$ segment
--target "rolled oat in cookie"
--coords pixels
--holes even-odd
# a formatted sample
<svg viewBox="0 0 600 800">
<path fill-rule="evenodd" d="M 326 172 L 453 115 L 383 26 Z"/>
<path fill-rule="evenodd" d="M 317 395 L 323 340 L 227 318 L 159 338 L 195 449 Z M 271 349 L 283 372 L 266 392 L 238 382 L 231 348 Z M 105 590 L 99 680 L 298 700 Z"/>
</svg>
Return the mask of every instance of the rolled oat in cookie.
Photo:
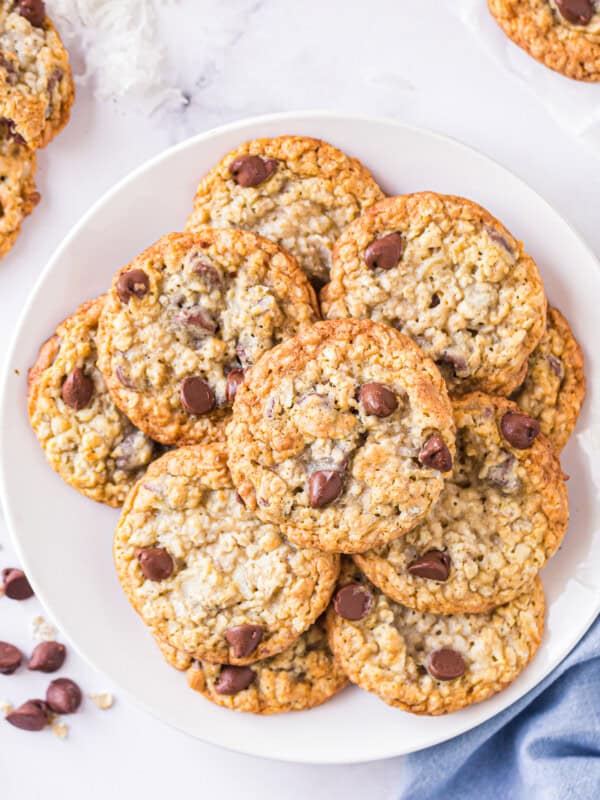
<svg viewBox="0 0 600 800">
<path fill-rule="evenodd" d="M 335 657 L 352 682 L 377 695 L 388 704 L 411 713 L 433 715 L 449 713 L 486 699 L 510 685 L 532 659 L 540 644 L 544 627 L 545 599 L 541 581 L 537 578 L 532 586 L 509 603 L 484 614 L 463 614 L 448 616 L 417 612 L 395 602 L 372 584 L 350 561 L 343 564 L 339 587 L 352 585 L 370 598 L 368 609 L 359 619 L 348 619 L 343 608 L 330 607 L 327 617 L 329 641 Z"/>
<path fill-rule="evenodd" d="M 524 363 L 543 335 L 546 316 L 546 301 L 543 284 L 534 261 L 524 252 L 522 246 L 487 210 L 464 198 L 425 192 L 382 200 L 346 229 L 335 245 L 330 283 L 321 292 L 323 315 L 329 319 L 350 317 L 365 318 L 391 325 L 413 339 L 438 364 L 453 395 L 477 390 L 505 394 L 515 389 L 523 377 Z"/>
<path fill-rule="evenodd" d="M 247 508 L 265 521 L 281 524 L 285 535 L 296 544 L 336 552 L 360 552 L 404 534 L 420 521 L 440 495 L 454 452 L 454 424 L 445 384 L 437 368 L 411 340 L 389 327 L 364 320 L 341 320 L 319 323 L 267 353 L 249 372 L 235 399 L 233 419 L 228 428 L 229 463 L 236 486 Z"/>
<path fill-rule="evenodd" d="M 114 552 L 117 574 L 128 599 L 155 636 L 172 649 L 160 647 L 170 663 L 182 661 L 176 650 L 210 663 L 243 665 L 267 658 L 289 647 L 327 607 L 339 570 L 339 557 L 290 545 L 276 525 L 260 522 L 239 500 L 228 473 L 225 444 L 218 443 L 179 448 L 155 461 L 127 498 L 114 538 Z"/>
<path fill-rule="evenodd" d="M 67 483 L 91 499 L 113 506 L 120 506 L 131 488 L 157 453 L 160 447 L 132 425 L 112 401 L 97 363 L 96 339 L 99 317 L 106 301 L 106 295 L 82 304 L 77 311 L 58 326 L 54 335 L 41 347 L 37 360 L 29 371 L 28 400 L 30 423 L 50 465 Z"/>
<path fill-rule="evenodd" d="M 23 220 L 31 213 L 39 201 L 40 196 L 35 187 L 34 179 L 37 163 L 35 152 L 16 142 L 10 132 L 8 125 L 0 122 L 0 258 L 4 257 L 12 248 L 20 232 Z"/>
<path fill-rule="evenodd" d="M 539 571 L 558 548 L 566 531 L 569 517 L 568 494 L 559 460 L 550 443 L 540 434 L 538 422 L 525 415 L 509 400 L 474 393 L 454 402 L 454 413 L 457 429 L 453 475 L 446 481 L 441 496 L 424 521 L 402 538 L 355 557 L 357 564 L 378 587 L 396 601 L 419 611 L 446 614 L 487 611 L 511 600 L 530 587 Z"/>
<path fill-rule="evenodd" d="M 187 444 L 224 438 L 224 423 L 230 415 L 232 402 L 246 371 L 263 353 L 319 318 L 314 291 L 292 257 L 272 242 L 247 231 L 206 228 L 194 234 L 174 233 L 164 237 L 116 274 L 99 330 L 99 363 L 114 401 L 140 429 L 164 444 Z"/>
<path fill-rule="evenodd" d="M 252 230 L 274 241 L 291 252 L 316 287 L 328 281 L 333 245 L 343 228 L 384 195 L 370 173 L 362 164 L 326 142 L 306 137 L 285 136 L 247 142 L 229 153 L 200 182 L 194 202 L 194 210 L 186 226 L 192 231 L 204 223 L 220 227 L 237 227 Z"/>
</svg>

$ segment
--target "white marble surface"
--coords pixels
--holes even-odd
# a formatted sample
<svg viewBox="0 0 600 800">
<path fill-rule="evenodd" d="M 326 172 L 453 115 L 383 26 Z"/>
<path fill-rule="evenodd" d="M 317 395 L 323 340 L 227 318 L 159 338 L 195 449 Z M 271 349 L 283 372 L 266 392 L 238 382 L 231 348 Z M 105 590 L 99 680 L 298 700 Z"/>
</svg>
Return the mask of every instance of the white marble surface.
<svg viewBox="0 0 600 800">
<path fill-rule="evenodd" d="M 331 0 L 295 4 L 274 0 L 181 0 L 163 11 L 160 32 L 168 46 L 173 80 L 190 96 L 187 108 L 149 117 L 133 101 L 95 100 L 90 87 L 80 89 L 71 124 L 55 143 L 40 155 L 39 186 L 43 199 L 11 255 L 0 264 L 0 356 L 2 360 L 27 294 L 51 253 L 73 224 L 104 190 L 152 155 L 190 135 L 229 120 L 271 111 L 322 108 L 387 116 L 445 132 L 483 150 L 517 172 L 562 212 L 600 255 L 600 161 L 559 127 L 524 87 L 481 50 L 453 14 L 451 0 L 422 0 L 417 4 L 380 0 L 375 4 Z M 61 742 L 50 733 L 24 734 L 0 722 L 0 772 L 3 796 L 47 797 L 49 781 L 53 796 L 69 797 L 103 798 L 112 795 L 150 798 L 181 794 L 257 798 L 396 798 L 402 760 L 345 767 L 314 767 L 272 763 L 229 753 L 187 738 L 134 708 L 100 675 L 71 654 L 66 669 L 88 691 L 113 690 L 117 699 L 114 709 L 101 713 L 89 702 L 72 720 L 69 740 Z M 0 638 L 30 649 L 29 620 L 40 612 L 36 599 L 20 604 L 0 599 Z M 14 677 L 0 677 L 0 696 L 14 701 L 41 694 L 44 677 L 21 672 Z M 0 523 L 0 567 L 15 563 L 7 533 Z M 369 736 L 357 720 L 357 736 Z M 147 202 L 168 202 L 168 198 L 152 197 Z"/>
</svg>

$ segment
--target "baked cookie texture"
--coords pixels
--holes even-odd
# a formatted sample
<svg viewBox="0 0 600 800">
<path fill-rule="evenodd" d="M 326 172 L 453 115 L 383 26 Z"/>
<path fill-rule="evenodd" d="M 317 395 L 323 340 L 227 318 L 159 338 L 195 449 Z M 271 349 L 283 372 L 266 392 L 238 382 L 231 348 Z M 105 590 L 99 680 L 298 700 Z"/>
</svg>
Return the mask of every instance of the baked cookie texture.
<svg viewBox="0 0 600 800">
<path fill-rule="evenodd" d="M 573 431 L 585 397 L 586 390 L 583 353 L 564 316 L 555 308 L 549 308 L 546 332 L 528 360 L 528 369 L 523 385 L 514 393 L 513 399 L 523 411 L 539 421 L 543 432 L 559 452 L 565 446 Z"/>
<path fill-rule="evenodd" d="M 580 24 L 576 21 L 571 21 L 558 9 L 561 4 L 551 0 L 488 0 L 489 10 L 506 35 L 519 46 L 544 65 L 570 78 L 582 81 L 600 81 L 600 5 L 596 2 L 578 3 L 593 8 L 588 24 Z"/>
<path fill-rule="evenodd" d="M 274 241 L 291 252 L 310 279 L 318 286 L 328 281 L 333 243 L 347 225 L 384 195 L 370 173 L 360 162 L 324 141 L 298 136 L 284 136 L 248 141 L 226 155 L 200 182 L 194 201 L 194 209 L 186 227 L 191 230 L 205 224 L 221 227 L 234 227 L 250 229 Z"/>
<path fill-rule="evenodd" d="M 279 525 L 293 543 L 338 552 L 360 552 L 395 538 L 415 526 L 439 497 L 454 454 L 454 421 L 444 382 L 436 367 L 411 340 L 391 328 L 365 320 L 338 320 L 318 323 L 264 355 L 249 372 L 235 399 L 233 418 L 227 430 L 230 468 L 237 488 L 248 509 L 262 519 Z M 438 441 L 440 462 L 423 457 L 425 451 Z"/>
<path fill-rule="evenodd" d="M 544 627 L 545 600 L 541 580 L 537 579 L 529 591 L 488 613 L 447 616 L 420 613 L 396 603 L 367 580 L 357 568 L 347 564 L 342 569 L 340 585 L 356 584 L 370 597 L 365 616 L 357 620 L 348 620 L 337 614 L 333 606 L 328 610 L 327 623 L 330 644 L 336 658 L 351 680 L 367 691 L 375 693 L 388 704 L 412 713 L 434 715 L 449 713 L 486 699 L 508 686 L 528 664 L 539 647 Z M 439 671 L 441 658 L 451 662 L 456 677 L 451 678 L 448 662 L 443 669 L 446 673 L 442 678 Z"/>
<path fill-rule="evenodd" d="M 224 438 L 223 423 L 230 415 L 233 390 L 247 368 L 264 352 L 320 317 L 314 291 L 291 256 L 268 240 L 246 231 L 205 228 L 194 234 L 174 233 L 163 237 L 116 274 L 99 330 L 99 363 L 115 403 L 140 429 L 164 444 L 187 444 Z"/>
<path fill-rule="evenodd" d="M 531 587 L 539 571 L 556 551 L 567 529 L 569 515 L 568 494 L 559 460 L 550 443 L 540 433 L 525 450 L 513 446 L 502 433 L 504 416 L 519 411 L 514 404 L 503 398 L 474 394 L 454 402 L 457 447 L 453 473 L 446 483 L 439 499 L 424 521 L 406 535 L 388 544 L 355 557 L 356 563 L 379 588 L 396 601 L 417 611 L 441 614 L 481 613 L 510 601 Z"/>
<path fill-rule="evenodd" d="M 218 689 L 223 670 L 219 665 L 195 662 L 188 672 L 188 681 L 191 688 L 199 692 L 212 702 L 229 709 L 263 715 L 308 709 L 326 702 L 348 684 L 347 676 L 333 656 L 329 647 L 324 621 L 320 619 L 312 626 L 287 649 L 277 655 L 254 664 L 250 668 L 254 674 L 248 687 L 232 694 L 224 694 Z"/>
<path fill-rule="evenodd" d="M 165 640 L 161 639 L 159 635 L 151 631 L 154 639 L 164 659 L 170 666 L 179 671 L 185 671 L 192 666 L 193 660 L 192 656 L 185 652 L 176 648 Z"/>
<path fill-rule="evenodd" d="M 238 500 L 227 469 L 225 445 L 216 443 L 182 448 L 168 452 L 152 464 L 144 477 L 129 494 L 115 533 L 114 552 L 117 574 L 128 599 L 157 638 L 194 658 L 221 664 L 246 664 L 272 656 L 288 647 L 316 620 L 328 604 L 339 570 L 339 557 L 312 550 L 292 548 L 275 525 L 262 523 L 244 509 Z M 240 639 L 234 633 L 261 628 L 246 655 L 239 655 Z M 149 575 L 144 559 L 158 552 L 168 567 L 159 574 Z"/>
<path fill-rule="evenodd" d="M 122 505 L 128 492 L 158 452 L 156 444 L 133 426 L 113 403 L 97 364 L 96 336 L 99 318 L 107 297 L 103 296 L 83 304 L 77 311 L 58 326 L 55 333 L 40 349 L 38 357 L 28 375 L 28 406 L 31 425 L 50 465 L 67 483 L 91 499 L 116 507 Z"/>
<path fill-rule="evenodd" d="M 45 147 L 67 123 L 74 100 L 74 88 L 68 55 L 50 19 L 42 14 L 40 19 L 23 11 L 23 7 L 29 5 L 21 0 L 0 0 L 0 116 L 7 121 L 11 131 L 19 143 L 25 143 L 31 148 Z"/>
<path fill-rule="evenodd" d="M 40 196 L 36 189 L 34 179 L 37 165 L 35 152 L 15 141 L 11 134 L 7 124 L 0 124 L 0 258 L 4 257 L 12 248 L 20 232 L 23 220 L 31 213 L 39 201 Z"/>
<path fill-rule="evenodd" d="M 335 246 L 330 282 L 320 293 L 323 315 L 329 319 L 349 317 L 366 318 L 391 325 L 412 338 L 439 365 L 453 395 L 478 390 L 494 393 L 507 393 L 515 389 L 523 376 L 524 362 L 538 343 L 545 329 L 546 300 L 542 281 L 534 261 L 523 251 L 523 246 L 487 210 L 464 198 L 427 192 L 389 198 L 378 203 L 345 229 Z"/>
</svg>

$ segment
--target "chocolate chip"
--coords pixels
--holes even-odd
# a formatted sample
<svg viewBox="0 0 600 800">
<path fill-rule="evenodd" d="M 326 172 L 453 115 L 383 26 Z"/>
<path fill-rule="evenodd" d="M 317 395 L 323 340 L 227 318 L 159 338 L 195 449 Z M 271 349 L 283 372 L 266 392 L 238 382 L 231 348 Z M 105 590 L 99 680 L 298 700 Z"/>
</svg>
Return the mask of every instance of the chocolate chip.
<svg viewBox="0 0 600 800">
<path fill-rule="evenodd" d="M 398 403 L 395 393 L 382 384 L 373 382 L 361 385 L 359 395 L 359 399 L 366 413 L 380 417 L 386 417 L 392 414 L 396 410 Z"/>
<path fill-rule="evenodd" d="M 340 616 L 346 619 L 355 621 L 365 618 L 371 611 L 374 604 L 374 599 L 372 593 L 364 586 L 358 583 L 351 583 L 338 590 L 334 596 L 333 605 L 335 612 Z"/>
<path fill-rule="evenodd" d="M 440 303 L 440 298 L 438 294 L 434 293 L 431 298 L 429 308 L 433 308 L 437 307 Z"/>
<path fill-rule="evenodd" d="M 463 657 L 457 652 L 449 648 L 442 648 L 442 649 L 434 651 L 429 655 L 427 662 L 427 668 L 430 674 L 436 679 L 442 681 L 454 680 L 464 674 L 466 667 Z"/>
<path fill-rule="evenodd" d="M 16 600 L 24 600 L 30 598 L 34 593 L 23 571 L 15 568 L 5 568 L 2 572 L 3 586 L 6 597 Z"/>
<path fill-rule="evenodd" d="M 152 547 L 139 550 L 136 555 L 141 570 L 145 577 L 153 581 L 159 581 L 164 580 L 172 574 L 174 567 L 174 563 L 172 558 L 166 549 L 159 547 Z"/>
<path fill-rule="evenodd" d="M 117 280 L 116 289 L 119 299 L 124 303 L 128 303 L 132 296 L 139 298 L 145 297 L 149 289 L 149 278 L 143 270 L 139 269 L 135 269 L 121 274 Z"/>
<path fill-rule="evenodd" d="M 521 480 L 516 472 L 517 460 L 513 455 L 507 453 L 506 458 L 490 467 L 487 474 L 487 481 L 493 486 L 499 488 L 502 492 L 507 494 L 514 493 L 521 488 Z"/>
<path fill-rule="evenodd" d="M 217 268 L 203 260 L 205 256 L 197 256 L 199 260 L 193 265 L 193 270 L 201 279 L 206 286 L 210 289 L 219 288 L 222 284 L 222 280 L 221 275 Z M 208 247 L 208 243 L 202 243 L 207 245 Z"/>
<path fill-rule="evenodd" d="M 43 27 L 46 16 L 44 0 L 18 0 L 18 10 L 19 14 L 29 21 L 34 27 Z"/>
<path fill-rule="evenodd" d="M 0 122 L 5 130 L 4 132 L 7 137 L 11 139 L 16 143 L 21 145 L 25 145 L 25 139 L 21 135 L 17 133 L 16 129 L 16 125 L 14 120 L 5 117 L 1 117 Z M 11 82 L 9 79 L 9 83 Z"/>
<path fill-rule="evenodd" d="M 46 673 L 51 673 L 56 671 L 61 668 L 64 663 L 66 656 L 66 649 L 63 644 L 53 641 L 44 641 L 37 645 L 34 649 L 27 666 L 28 670 L 40 671 Z"/>
<path fill-rule="evenodd" d="M 131 472 L 135 471 L 147 465 L 152 459 L 157 449 L 156 444 L 137 429 L 130 433 L 116 446 L 111 455 L 115 460 L 115 464 L 118 469 Z"/>
<path fill-rule="evenodd" d="M 228 403 L 233 404 L 238 388 L 243 382 L 244 378 L 244 369 L 231 369 L 227 376 L 226 393 L 226 398 Z"/>
<path fill-rule="evenodd" d="M 216 332 L 218 325 L 205 310 L 200 306 L 194 306 L 189 309 L 183 311 L 178 314 L 176 319 L 186 325 L 201 329 L 212 334 Z"/>
<path fill-rule="evenodd" d="M 60 714 L 65 714 L 74 713 L 80 706 L 82 699 L 82 694 L 78 685 L 72 680 L 65 678 L 59 678 L 51 682 L 48 687 L 46 694 L 46 701 L 51 710 Z"/>
<path fill-rule="evenodd" d="M 0 674 L 8 675 L 13 674 L 20 665 L 22 661 L 22 655 L 19 649 L 9 643 L 0 641 Z"/>
<path fill-rule="evenodd" d="M 526 449 L 532 446 L 535 439 L 540 432 L 540 422 L 525 414 L 510 411 L 503 415 L 500 424 L 500 430 L 505 439 L 514 447 L 518 449 Z"/>
<path fill-rule="evenodd" d="M 403 240 L 399 233 L 392 233 L 373 240 L 367 247 L 364 253 L 364 259 L 367 266 L 372 269 L 380 269 L 389 270 L 398 265 L 404 248 Z"/>
<path fill-rule="evenodd" d="M 548 354 L 547 359 L 548 363 L 552 371 L 556 376 L 562 380 L 564 376 L 564 370 L 563 365 L 561 360 L 552 354 Z"/>
<path fill-rule="evenodd" d="M 48 724 L 48 709 L 47 704 L 43 701 L 38 699 L 34 699 L 25 702 L 20 706 L 9 713 L 6 717 L 6 721 L 18 728 L 27 731 L 40 731 Z"/>
<path fill-rule="evenodd" d="M 449 472 L 452 468 L 452 456 L 441 435 L 437 434 L 432 434 L 426 441 L 419 452 L 418 459 L 421 464 L 441 472 Z"/>
<path fill-rule="evenodd" d="M 232 647 L 234 658 L 243 658 L 251 654 L 262 640 L 264 634 L 264 630 L 260 625 L 246 624 L 230 627 L 225 633 L 225 638 Z"/>
<path fill-rule="evenodd" d="M 200 415 L 211 411 L 215 405 L 215 397 L 213 391 L 206 381 L 198 377 L 187 377 L 182 383 L 180 389 L 180 397 L 183 408 L 190 414 Z"/>
<path fill-rule="evenodd" d="M 573 24 L 580 25 L 587 25 L 591 20 L 594 13 L 594 4 L 593 0 L 556 0 L 556 5 L 560 13 L 565 19 Z"/>
<path fill-rule="evenodd" d="M 120 383 L 126 388 L 135 389 L 135 385 L 134 384 L 121 366 L 116 366 L 115 374 Z"/>
<path fill-rule="evenodd" d="M 221 670 L 218 680 L 215 686 L 216 692 L 223 695 L 232 695 L 244 690 L 250 686 L 256 678 L 256 674 L 251 668 L 244 666 L 224 666 Z"/>
<path fill-rule="evenodd" d="M 70 373 L 62 384 L 61 393 L 62 399 L 67 405 L 76 410 L 80 410 L 88 406 L 94 393 L 94 384 L 91 378 L 88 378 L 79 366 Z"/>
<path fill-rule="evenodd" d="M 314 472 L 309 479 L 309 503 L 312 508 L 320 508 L 329 504 L 335 500 L 342 493 L 343 483 L 342 476 L 340 472 L 336 470 L 324 470 Z"/>
<path fill-rule="evenodd" d="M 440 355 L 436 362 L 436 363 L 440 368 L 447 367 L 451 373 L 453 377 L 460 376 L 466 376 L 468 373 L 468 367 L 466 361 L 462 356 L 444 350 Z"/>
<path fill-rule="evenodd" d="M 277 167 L 278 163 L 277 159 L 264 159 L 256 155 L 245 155 L 237 158 L 230 164 L 229 171 L 236 183 L 245 188 L 257 186 L 273 174 Z"/>
<path fill-rule="evenodd" d="M 508 241 L 504 236 L 491 226 L 486 226 L 486 229 L 491 240 L 501 247 L 511 255 L 513 255 L 513 249 Z"/>
<path fill-rule="evenodd" d="M 449 576 L 451 561 L 450 557 L 445 552 L 433 549 L 424 554 L 410 563 L 407 568 L 409 573 L 413 576 L 443 582 L 447 581 Z"/>
</svg>

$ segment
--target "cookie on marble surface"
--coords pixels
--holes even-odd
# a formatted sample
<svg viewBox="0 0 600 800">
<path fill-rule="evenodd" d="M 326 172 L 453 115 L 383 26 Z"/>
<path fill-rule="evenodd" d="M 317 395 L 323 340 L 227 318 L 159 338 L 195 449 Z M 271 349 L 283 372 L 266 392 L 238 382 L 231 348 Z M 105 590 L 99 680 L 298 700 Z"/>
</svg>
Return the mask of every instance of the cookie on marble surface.
<svg viewBox="0 0 600 800">
<path fill-rule="evenodd" d="M 209 224 L 218 227 L 236 227 L 250 229 L 274 241 L 291 252 L 316 287 L 328 281 L 333 244 L 343 229 L 354 219 L 384 195 L 370 173 L 360 162 L 327 143 L 316 139 L 297 136 L 284 136 L 270 139 L 266 138 L 245 143 L 229 153 L 200 182 L 194 202 L 194 210 L 188 222 L 187 229 L 195 229 L 198 225 Z"/>
<path fill-rule="evenodd" d="M 96 337 L 99 318 L 107 298 L 103 296 L 85 303 L 57 327 L 55 334 L 41 346 L 37 360 L 28 373 L 28 406 L 31 425 L 51 466 L 66 482 L 91 499 L 116 507 L 122 505 L 128 492 L 157 453 L 157 444 L 135 428 L 113 403 L 97 365 Z"/>
<path fill-rule="evenodd" d="M 512 600 L 531 586 L 536 576 L 560 545 L 568 524 L 569 512 L 567 488 L 557 455 L 545 436 L 534 434 L 540 428 L 536 421 L 522 414 L 514 404 L 503 398 L 474 394 L 453 402 L 457 430 L 454 469 L 437 502 L 424 521 L 406 535 L 384 546 L 355 557 L 357 564 L 378 587 L 396 601 L 419 611 L 444 614 L 481 613 Z"/>
<path fill-rule="evenodd" d="M 248 509 L 262 519 L 282 525 L 285 535 L 296 544 L 336 552 L 360 552 L 390 540 L 413 528 L 436 501 L 451 470 L 454 451 L 454 422 L 445 384 L 437 368 L 412 341 L 394 329 L 365 320 L 340 320 L 318 323 L 265 355 L 248 373 L 236 397 L 232 422 L 228 426 L 229 462 L 233 480 Z"/>
<path fill-rule="evenodd" d="M 528 664 L 538 649 L 544 629 L 545 597 L 539 577 L 530 589 L 509 603 L 484 614 L 467 614 L 448 616 L 417 612 L 395 602 L 379 590 L 350 562 L 342 567 L 341 582 L 327 616 L 329 642 L 336 658 L 351 680 L 367 691 L 375 693 L 388 704 L 412 713 L 434 715 L 449 713 L 486 699 L 510 685 Z"/>
<path fill-rule="evenodd" d="M 294 548 L 284 539 L 278 526 L 263 523 L 246 511 L 236 495 L 227 469 L 225 444 L 217 443 L 180 448 L 169 452 L 154 462 L 127 498 L 114 538 L 114 554 L 118 577 L 129 600 L 156 637 L 197 659 L 222 664 L 247 664 L 273 655 L 290 646 L 321 614 L 329 602 L 339 570 L 339 557 L 308 549 Z"/>
<path fill-rule="evenodd" d="M 68 55 L 55 28 L 46 14 L 45 5 L 41 0 L 0 0 L 0 117 L 6 120 L 12 134 L 19 143 L 26 143 L 31 149 L 46 146 L 67 123 L 74 100 L 74 88 Z"/>
<path fill-rule="evenodd" d="M 333 656 L 328 643 L 324 620 L 320 619 L 303 634 L 286 650 L 272 657 L 248 666 L 223 666 L 196 661 L 188 671 L 189 686 L 215 704 L 234 710 L 264 715 L 309 709 L 327 701 L 348 684 L 347 676 Z"/>
<path fill-rule="evenodd" d="M 116 274 L 99 330 L 99 363 L 114 401 L 140 429 L 164 444 L 188 444 L 224 438 L 223 422 L 229 417 L 233 398 L 246 370 L 262 353 L 319 318 L 314 291 L 292 257 L 273 243 L 248 231 L 205 228 L 194 234 L 174 233 L 163 237 Z"/>
<path fill-rule="evenodd" d="M 464 198 L 427 192 L 384 199 L 349 226 L 335 245 L 330 283 L 320 292 L 323 315 L 329 319 L 349 317 L 366 318 L 391 325 L 414 339 L 439 366 L 453 395 L 475 390 L 497 393 L 513 391 L 521 380 L 524 363 L 544 333 L 546 310 L 544 287 L 534 261 L 524 252 L 521 244 L 483 208 Z"/>
<path fill-rule="evenodd" d="M 23 220 L 31 213 L 39 201 L 40 196 L 35 187 L 36 157 L 35 152 L 16 142 L 12 136 L 6 123 L 0 123 L 0 258 L 4 257 L 12 248 L 20 232 Z"/>
<path fill-rule="evenodd" d="M 582 81 L 600 81 L 600 2 L 596 0 L 487 0 L 490 12 L 504 32 L 511 40 L 544 65 L 570 78 Z"/>
<path fill-rule="evenodd" d="M 528 368 L 524 382 L 512 397 L 522 410 L 539 421 L 542 431 L 559 451 L 565 446 L 574 429 L 586 392 L 583 353 L 564 316 L 556 308 L 549 308 L 546 332 L 528 360 Z"/>
</svg>

